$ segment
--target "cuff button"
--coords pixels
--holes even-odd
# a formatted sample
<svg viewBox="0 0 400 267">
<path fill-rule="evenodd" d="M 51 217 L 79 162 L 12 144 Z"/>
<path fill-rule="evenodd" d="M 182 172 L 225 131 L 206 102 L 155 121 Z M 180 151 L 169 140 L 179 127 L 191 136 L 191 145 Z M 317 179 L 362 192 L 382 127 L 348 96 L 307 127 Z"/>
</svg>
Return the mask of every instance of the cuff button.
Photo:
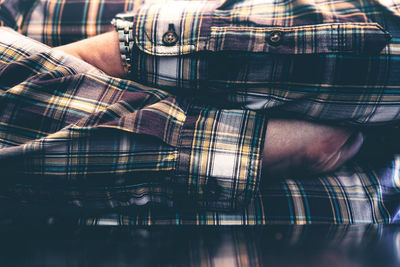
<svg viewBox="0 0 400 267">
<path fill-rule="evenodd" d="M 272 31 L 269 36 L 268 39 L 268 43 L 273 46 L 277 46 L 280 45 L 281 41 L 282 41 L 283 33 L 284 32 L 278 31 Z"/>
<path fill-rule="evenodd" d="M 176 44 L 178 40 L 178 36 L 175 31 L 173 23 L 169 25 L 169 30 L 163 35 L 162 40 L 163 44 L 167 46 L 172 46 Z"/>
<path fill-rule="evenodd" d="M 203 184 L 203 190 L 205 198 L 211 200 L 217 200 L 221 192 L 221 189 L 217 182 L 215 178 L 211 177 L 209 177 L 207 182 L 204 186 Z"/>
</svg>

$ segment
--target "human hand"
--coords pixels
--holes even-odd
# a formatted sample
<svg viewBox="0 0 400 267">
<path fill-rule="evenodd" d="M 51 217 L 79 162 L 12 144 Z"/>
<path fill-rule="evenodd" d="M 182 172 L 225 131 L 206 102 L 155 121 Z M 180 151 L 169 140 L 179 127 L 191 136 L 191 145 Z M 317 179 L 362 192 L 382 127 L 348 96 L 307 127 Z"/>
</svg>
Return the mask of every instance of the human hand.
<svg viewBox="0 0 400 267">
<path fill-rule="evenodd" d="M 279 177 L 286 177 L 290 175 L 309 174 L 315 174 L 333 171 L 341 166 L 358 152 L 363 142 L 363 138 L 362 134 L 353 130 L 348 128 L 332 126 L 297 120 L 270 119 L 268 123 L 263 154 L 263 174 L 268 176 Z"/>
</svg>

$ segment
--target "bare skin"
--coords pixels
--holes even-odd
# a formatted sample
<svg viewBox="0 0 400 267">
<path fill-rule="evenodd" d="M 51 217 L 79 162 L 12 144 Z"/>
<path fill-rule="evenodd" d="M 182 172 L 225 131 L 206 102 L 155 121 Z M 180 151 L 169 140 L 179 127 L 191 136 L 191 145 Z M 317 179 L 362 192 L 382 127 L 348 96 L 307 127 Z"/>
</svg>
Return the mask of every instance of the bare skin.
<svg viewBox="0 0 400 267">
<path fill-rule="evenodd" d="M 116 31 L 112 31 L 107 33 L 62 46 L 57 47 L 54 49 L 63 51 L 69 54 L 81 59 L 103 71 L 111 76 L 118 77 L 124 77 L 124 71 L 122 65 L 119 48 L 118 35 Z"/>
<path fill-rule="evenodd" d="M 316 174 L 323 173 L 335 170 L 357 154 L 363 143 L 363 138 L 362 134 L 348 128 L 332 126 L 297 120 L 291 120 L 269 119 L 263 153 L 263 172 L 269 176 L 280 177 L 292 177 L 301 174 Z"/>
<path fill-rule="evenodd" d="M 263 176 L 286 177 L 300 173 L 313 174 L 317 174 L 332 171 L 340 167 L 357 153 L 363 143 L 363 139 L 362 135 L 349 128 L 339 127 L 297 120 L 269 119 L 263 152 Z M 55 48 L 77 57 L 102 70 L 109 75 L 117 77 L 123 77 L 124 73 L 120 56 L 118 38 L 117 32 L 113 31 L 80 41 Z"/>
</svg>

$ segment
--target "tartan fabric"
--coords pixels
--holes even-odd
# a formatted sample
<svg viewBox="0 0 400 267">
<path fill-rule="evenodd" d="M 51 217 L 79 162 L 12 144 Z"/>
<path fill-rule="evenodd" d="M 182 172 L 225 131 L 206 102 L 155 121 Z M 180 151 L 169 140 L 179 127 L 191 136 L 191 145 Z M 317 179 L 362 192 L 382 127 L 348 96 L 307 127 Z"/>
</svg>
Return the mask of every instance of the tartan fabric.
<svg viewBox="0 0 400 267">
<path fill-rule="evenodd" d="M 136 41 L 133 48 L 133 69 L 132 80 L 171 90 L 197 93 L 218 100 L 217 104 L 256 110 L 275 110 L 280 113 L 295 114 L 303 118 L 355 124 L 372 125 L 398 122 L 400 111 L 396 94 L 399 85 L 398 64 L 398 14 L 384 9 L 391 8 L 393 4 L 376 1 L 303 1 L 299 2 L 246 0 L 248 1 L 225 1 L 221 7 L 221 1 L 201 1 L 191 2 L 173 1 L 167 5 L 162 3 L 145 5 L 136 11 L 133 24 Z M 170 24 L 174 25 L 180 40 L 173 46 L 163 45 L 162 38 Z M 281 32 L 281 41 L 275 45 L 269 41 L 273 32 Z"/>
<path fill-rule="evenodd" d="M 99 34 L 114 29 L 110 22 L 116 14 L 137 8 L 145 0 L 129 0 L 125 1 L 101 0 L 93 0 L 63 1 L 48 1 L 33 1 L 33 7 L 23 14 L 26 19 L 19 24 L 19 31 L 41 42 L 51 46 L 56 46 L 68 43 Z"/>
<path fill-rule="evenodd" d="M 366 167 L 362 169 L 356 164 L 349 164 L 334 174 L 324 176 L 313 179 L 289 179 L 279 182 L 272 182 L 261 186 L 258 196 L 244 210 L 230 212 L 196 211 L 165 210 L 158 207 L 147 207 L 131 214 L 123 214 L 111 213 L 100 216 L 83 216 L 77 221 L 82 225 L 225 225 L 254 225 L 277 224 L 328 224 L 383 223 L 398 223 L 399 195 L 397 187 L 393 186 L 399 178 L 392 178 L 399 170 L 388 166 L 372 170 Z M 398 157 L 390 163 L 399 165 Z"/>
<path fill-rule="evenodd" d="M 334 173 L 318 177 L 294 177 L 281 181 L 260 181 L 260 149 L 266 125 L 264 115 L 247 109 L 267 109 L 270 114 L 292 112 L 298 116 L 348 123 L 372 124 L 376 123 L 395 124 L 399 115 L 398 91 L 397 2 L 357 1 L 308 1 L 300 3 L 259 1 L 197 1 L 171 4 L 155 3 L 135 5 L 124 1 L 36 1 L 18 27 L 21 32 L 49 45 L 66 43 L 109 30 L 105 19 L 120 11 L 134 10 L 136 28 L 135 70 L 131 81 L 112 78 L 75 59 L 3 30 L 0 35 L 2 71 L 0 77 L 2 118 L 0 159 L 8 179 L 3 179 L 8 188 L 2 197 L 29 206 L 55 205 L 54 212 L 63 207 L 110 213 L 102 216 L 82 216 L 80 224 L 119 225 L 192 224 L 206 225 L 287 223 L 294 224 L 327 223 L 398 223 L 400 157 L 388 154 L 379 164 L 366 163 L 361 156 Z M 171 19 L 182 43 L 179 47 L 164 47 L 159 40 Z M 266 47 L 265 42 L 272 30 L 284 31 L 283 47 Z M 250 53 L 252 49 L 269 53 Z M 294 42 L 298 45 L 294 51 L 290 44 Z"/>
<path fill-rule="evenodd" d="M 261 164 L 261 151 L 266 123 L 264 116 L 248 110 L 226 110 L 204 105 L 188 98 L 176 97 L 161 90 L 147 88 L 129 81 L 111 78 L 81 61 L 35 43 L 12 32 L 1 30 L 1 37 L 9 41 L 0 43 L 0 109 L 1 139 L 0 162 L 3 173 L 2 181 L 6 184 L 17 184 L 17 194 L 28 196 L 32 193 L 56 199 L 61 190 L 65 202 L 69 202 L 78 207 L 111 208 L 133 205 L 143 205 L 149 202 L 172 205 L 184 201 L 187 207 L 191 202 L 196 207 L 219 209 L 233 209 L 250 201 L 258 190 Z"/>
<path fill-rule="evenodd" d="M 17 0 L 4 0 L 0 1 L 0 26 L 5 26 L 10 27 L 16 30 L 21 22 L 22 15 L 23 9 L 19 3 L 21 3 Z M 26 6 L 24 7 L 28 8 L 30 7 Z"/>
<path fill-rule="evenodd" d="M 197 100 L 177 97 L 159 89 L 149 88 L 133 82 L 109 77 L 81 61 L 16 34 L 2 29 L 1 52 L 1 142 L 0 158 L 2 173 L 2 198 L 30 207 L 45 207 L 48 212 L 66 214 L 70 209 L 89 211 L 78 221 L 82 224 L 96 225 L 119 224 L 128 225 L 193 224 L 206 225 L 287 223 L 298 224 L 321 223 L 397 223 L 400 160 L 397 156 L 373 168 L 352 162 L 333 174 L 316 178 L 290 179 L 282 181 L 263 181 L 258 191 L 260 155 L 265 118 L 261 115 L 250 110 L 225 110 L 199 104 Z M 110 216 L 88 216 L 93 213 L 112 212 Z M 179 139 L 165 133 L 172 133 L 179 128 Z"/>
<path fill-rule="evenodd" d="M 108 23 L 115 13 L 129 11 L 136 17 L 133 23 L 135 41 L 132 57 L 134 70 L 131 79 L 137 82 L 169 91 L 175 94 L 187 94 L 196 95 L 211 104 L 225 107 L 258 110 L 267 110 L 315 120 L 324 120 L 343 124 L 372 125 L 393 124 L 399 120 L 400 108 L 397 92 L 400 82 L 397 71 L 399 67 L 398 12 L 397 1 L 385 2 L 373 0 L 353 1 L 334 1 L 324 0 L 295 2 L 266 0 L 226 1 L 219 0 L 211 1 L 155 1 L 151 0 L 133 1 L 55 1 L 41 0 L 36 2 L 20 25 L 20 32 L 51 46 L 63 44 L 110 30 Z M 178 41 L 174 46 L 164 45 L 162 37 L 172 24 L 178 36 Z M 270 45 L 270 37 L 273 32 L 280 32 L 282 37 L 278 45 Z"/>
</svg>

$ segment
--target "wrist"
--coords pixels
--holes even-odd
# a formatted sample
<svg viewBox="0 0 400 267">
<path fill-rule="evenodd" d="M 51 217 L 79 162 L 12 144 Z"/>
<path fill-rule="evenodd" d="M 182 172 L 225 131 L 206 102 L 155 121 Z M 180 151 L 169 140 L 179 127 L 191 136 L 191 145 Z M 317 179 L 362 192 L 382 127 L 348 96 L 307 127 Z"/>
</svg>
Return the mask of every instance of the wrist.
<svg viewBox="0 0 400 267">
<path fill-rule="evenodd" d="M 116 15 L 114 19 L 110 22 L 115 28 L 116 33 L 117 31 L 117 38 L 119 45 L 119 49 L 120 57 L 122 65 L 125 75 L 129 75 L 132 70 L 132 57 L 131 50 L 133 46 L 134 42 L 133 33 L 133 20 L 134 18 L 132 14 L 126 13 L 121 13 Z"/>
<path fill-rule="evenodd" d="M 123 65 L 121 61 L 120 53 L 118 44 L 118 32 L 112 31 L 86 40 L 87 44 L 84 50 L 80 50 L 79 52 L 82 59 L 107 73 L 108 74 L 115 77 L 124 77 L 126 73 L 123 68 Z"/>
</svg>

